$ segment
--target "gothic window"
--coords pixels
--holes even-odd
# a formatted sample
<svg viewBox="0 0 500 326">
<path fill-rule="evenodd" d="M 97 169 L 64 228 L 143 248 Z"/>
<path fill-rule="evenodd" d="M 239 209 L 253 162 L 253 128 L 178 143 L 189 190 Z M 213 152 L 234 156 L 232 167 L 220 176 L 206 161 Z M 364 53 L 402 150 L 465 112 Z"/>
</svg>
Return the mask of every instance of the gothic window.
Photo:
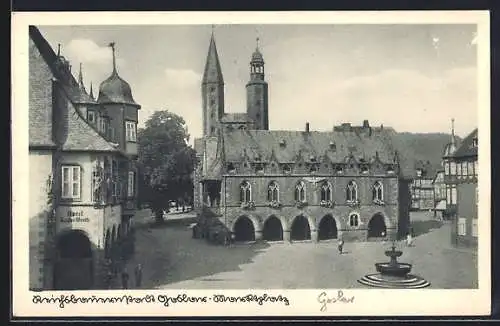
<svg viewBox="0 0 500 326">
<path fill-rule="evenodd" d="M 306 200 L 306 190 L 305 185 L 303 181 L 299 181 L 301 182 L 298 182 L 295 188 L 295 192 L 294 197 L 295 201 L 300 202 L 305 202 Z"/>
<path fill-rule="evenodd" d="M 350 181 L 347 186 L 346 191 L 346 200 L 351 202 L 357 201 L 357 185 L 354 181 Z"/>
<path fill-rule="evenodd" d="M 215 100 L 216 99 L 212 98 L 210 100 L 210 106 L 213 106 L 215 104 Z"/>
<path fill-rule="evenodd" d="M 215 87 L 211 86 L 210 89 L 211 94 L 212 93 L 215 92 Z"/>
<path fill-rule="evenodd" d="M 279 188 L 278 184 L 274 181 L 273 181 L 269 184 L 268 189 L 268 193 L 267 198 L 269 202 L 275 201 L 278 202 L 279 200 Z"/>
<path fill-rule="evenodd" d="M 322 185 L 321 188 L 321 201 L 331 201 L 332 199 L 332 189 L 331 184 L 325 181 Z"/>
<path fill-rule="evenodd" d="M 349 225 L 352 227 L 358 227 L 359 225 L 359 215 L 356 213 L 351 213 L 349 216 Z"/>
<path fill-rule="evenodd" d="M 247 181 L 245 181 L 241 183 L 240 188 L 240 202 L 243 203 L 247 203 L 251 201 L 251 186 L 249 182 Z"/>
<path fill-rule="evenodd" d="M 381 182 L 380 181 L 376 181 L 374 185 L 372 190 L 373 192 L 372 194 L 373 200 L 377 200 L 382 201 L 383 199 L 383 186 Z"/>
</svg>

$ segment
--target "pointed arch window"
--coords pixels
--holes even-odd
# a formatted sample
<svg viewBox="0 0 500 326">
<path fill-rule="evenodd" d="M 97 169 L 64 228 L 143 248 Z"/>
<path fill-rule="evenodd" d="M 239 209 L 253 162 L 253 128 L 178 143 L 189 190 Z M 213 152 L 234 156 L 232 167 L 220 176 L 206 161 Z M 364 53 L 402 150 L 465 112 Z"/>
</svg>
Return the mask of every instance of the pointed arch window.
<svg viewBox="0 0 500 326">
<path fill-rule="evenodd" d="M 346 200 L 349 202 L 354 202 L 358 200 L 357 184 L 354 181 L 350 181 L 347 186 L 346 191 Z"/>
<path fill-rule="evenodd" d="M 301 181 L 296 184 L 294 197 L 295 201 L 300 202 L 305 202 L 306 200 L 306 190 L 305 185 L 303 181 Z"/>
<path fill-rule="evenodd" d="M 373 186 L 372 193 L 372 197 L 373 201 L 378 201 L 382 202 L 383 200 L 383 186 L 381 182 L 380 181 L 376 181 Z"/>
<path fill-rule="evenodd" d="M 247 203 L 251 202 L 251 186 L 249 182 L 247 181 L 245 181 L 241 183 L 240 188 L 240 202 L 243 203 Z"/>
<path fill-rule="evenodd" d="M 352 227 L 358 227 L 359 225 L 359 214 L 355 213 L 351 213 L 349 216 L 349 225 Z"/>
<path fill-rule="evenodd" d="M 274 202 L 272 201 L 279 202 L 279 186 L 277 182 L 273 181 L 268 185 L 268 189 L 267 200 L 270 202 Z"/>
<path fill-rule="evenodd" d="M 330 183 L 325 181 L 321 186 L 321 201 L 326 201 L 324 202 L 332 201 L 332 187 Z"/>
</svg>

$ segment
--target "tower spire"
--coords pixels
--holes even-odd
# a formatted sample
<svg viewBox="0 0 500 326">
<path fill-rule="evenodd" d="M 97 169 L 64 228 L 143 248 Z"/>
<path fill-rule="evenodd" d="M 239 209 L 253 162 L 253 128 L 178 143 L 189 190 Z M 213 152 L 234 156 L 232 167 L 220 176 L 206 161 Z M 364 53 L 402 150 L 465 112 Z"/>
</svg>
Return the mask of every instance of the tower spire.
<svg viewBox="0 0 500 326">
<path fill-rule="evenodd" d="M 223 85 L 223 77 L 220 65 L 220 63 L 217 51 L 213 29 L 214 29 L 214 25 L 212 25 L 212 32 L 206 62 L 203 78 L 203 83 L 211 82 L 222 83 Z"/>
<path fill-rule="evenodd" d="M 258 37 L 256 37 L 256 51 L 259 51 L 259 44 L 260 38 Z"/>
<path fill-rule="evenodd" d="M 93 93 L 93 89 L 92 80 L 90 83 L 90 92 L 89 96 L 93 99 L 95 99 Z"/>
<path fill-rule="evenodd" d="M 111 46 L 112 52 L 113 68 L 113 74 L 116 74 L 117 72 L 116 66 L 115 49 L 115 42 L 110 42 L 112 43 L 109 43 L 110 48 Z"/>
<path fill-rule="evenodd" d="M 57 56 L 60 57 L 61 44 L 59 43 L 58 42 L 58 47 Z"/>
<path fill-rule="evenodd" d="M 82 70 L 82 63 L 80 63 L 79 67 L 79 71 L 78 80 L 80 88 L 84 89 L 83 77 Z"/>
</svg>

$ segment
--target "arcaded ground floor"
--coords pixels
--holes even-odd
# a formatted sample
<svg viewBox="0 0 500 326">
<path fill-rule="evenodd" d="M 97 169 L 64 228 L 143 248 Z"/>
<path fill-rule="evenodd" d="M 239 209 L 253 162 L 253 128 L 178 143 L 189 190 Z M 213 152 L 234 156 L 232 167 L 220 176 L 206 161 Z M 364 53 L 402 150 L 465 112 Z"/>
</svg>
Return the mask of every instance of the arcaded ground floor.
<svg viewBox="0 0 500 326">
<path fill-rule="evenodd" d="M 189 215 L 175 215 L 168 217 L 171 221 L 160 227 L 151 227 L 146 224 L 137 231 L 136 253 L 129 263 L 129 271 L 138 263 L 142 264 L 143 272 L 141 288 L 224 289 L 259 288 L 357 288 L 362 287 L 356 280 L 366 274 L 375 272 L 374 263 L 387 261 L 383 251 L 389 248 L 390 243 L 374 242 L 362 242 L 346 243 L 344 255 L 338 255 L 336 241 L 280 243 L 241 244 L 228 247 L 212 245 L 201 239 L 193 239 L 189 224 Z M 441 224 L 425 214 L 414 214 L 412 218 L 415 235 L 415 247 L 405 248 L 400 261 L 413 264 L 413 273 L 421 276 L 431 282 L 431 288 L 451 289 L 458 288 L 476 288 L 478 283 L 477 274 L 477 254 L 472 250 L 453 248 L 450 243 L 450 223 Z M 144 215 L 144 223 L 153 220 Z M 130 285 L 134 289 L 134 282 L 132 274 Z"/>
</svg>

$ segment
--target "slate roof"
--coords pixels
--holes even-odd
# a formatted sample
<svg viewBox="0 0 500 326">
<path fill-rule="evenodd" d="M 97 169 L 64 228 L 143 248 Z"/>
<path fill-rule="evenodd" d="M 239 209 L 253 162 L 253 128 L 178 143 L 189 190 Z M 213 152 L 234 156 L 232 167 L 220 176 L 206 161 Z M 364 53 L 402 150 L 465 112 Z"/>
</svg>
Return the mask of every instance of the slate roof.
<svg viewBox="0 0 500 326">
<path fill-rule="evenodd" d="M 106 140 L 91 126 L 87 122 L 74 105 L 69 105 L 62 108 L 61 115 L 56 119 L 62 122 L 64 133 L 60 136 L 63 142 L 62 149 L 69 151 L 118 151 L 114 146 Z M 65 96 L 72 104 L 78 103 L 82 100 L 81 91 L 77 82 L 73 75 L 68 71 L 61 70 L 58 66 L 59 58 L 37 28 L 34 26 L 29 26 L 29 34 L 43 58 L 49 67 L 54 77 L 59 81 L 57 85 L 61 87 Z M 29 126 L 35 133 L 38 128 L 42 129 L 47 127 L 34 123 Z M 44 110 L 44 108 L 36 107 L 30 107 L 30 110 Z"/>
<path fill-rule="evenodd" d="M 464 139 L 460 145 L 453 154 L 454 159 L 455 158 L 460 158 L 467 157 L 476 156 L 478 155 L 477 150 L 477 146 L 473 146 L 473 141 L 478 138 L 478 129 L 476 128 Z"/>
<path fill-rule="evenodd" d="M 223 117 L 221 118 L 221 122 L 226 123 L 245 123 L 252 122 L 252 121 L 248 116 L 246 113 L 225 113 Z"/>
<path fill-rule="evenodd" d="M 331 132 L 311 131 L 307 133 L 300 131 L 238 130 L 228 131 L 223 131 L 224 153 L 227 162 L 239 162 L 243 156 L 243 148 L 251 161 L 259 157 L 261 161 L 269 161 L 273 154 L 279 163 L 292 163 L 298 160 L 298 153 L 305 161 L 309 161 L 312 155 L 319 161 L 325 154 L 333 163 L 345 162 L 351 153 L 356 160 L 364 159 L 368 162 L 378 156 L 382 163 L 392 163 L 395 156 L 394 148 L 384 132 L 373 130 L 372 134 L 351 132 Z M 331 149 L 335 144 L 335 150 Z"/>
<path fill-rule="evenodd" d="M 442 166 L 435 166 L 429 161 L 428 161 L 419 160 L 415 162 L 415 174 L 417 169 L 421 169 L 423 171 L 422 176 L 424 177 L 433 178 L 435 177 L 437 172 L 441 167 Z"/>
</svg>

